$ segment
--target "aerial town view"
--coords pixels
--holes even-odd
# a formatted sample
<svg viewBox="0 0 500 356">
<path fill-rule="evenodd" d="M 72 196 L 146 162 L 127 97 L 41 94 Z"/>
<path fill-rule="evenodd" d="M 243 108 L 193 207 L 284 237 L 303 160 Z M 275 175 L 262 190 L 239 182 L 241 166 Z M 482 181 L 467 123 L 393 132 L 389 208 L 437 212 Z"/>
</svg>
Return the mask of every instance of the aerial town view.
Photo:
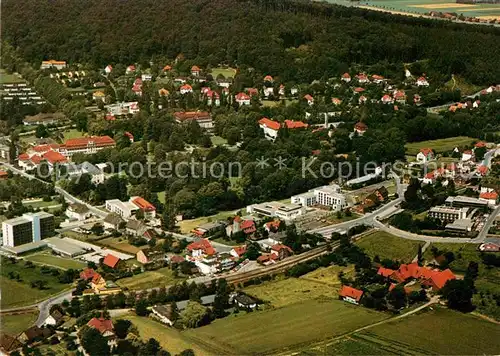
<svg viewBox="0 0 500 356">
<path fill-rule="evenodd" d="M 327 0 L 4 0 L 1 4 L 0 107 L 0 355 L 142 356 L 269 355 L 499 355 L 500 351 L 500 4 L 499 0 Z"/>
</svg>

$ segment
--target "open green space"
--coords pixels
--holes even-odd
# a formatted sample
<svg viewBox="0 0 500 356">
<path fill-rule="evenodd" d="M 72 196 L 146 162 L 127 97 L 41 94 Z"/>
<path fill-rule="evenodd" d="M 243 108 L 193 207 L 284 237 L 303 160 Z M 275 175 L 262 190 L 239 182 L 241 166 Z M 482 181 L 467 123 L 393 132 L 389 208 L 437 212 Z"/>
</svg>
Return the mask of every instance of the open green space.
<svg viewBox="0 0 500 356">
<path fill-rule="evenodd" d="M 335 265 L 326 267 L 321 267 L 302 276 L 298 278 L 301 279 L 316 282 L 341 289 L 340 288 L 341 283 L 338 274 L 343 271 L 345 278 L 350 278 L 355 276 L 355 272 L 354 265 L 350 265 L 346 267 Z"/>
<path fill-rule="evenodd" d="M 298 100 L 294 99 L 287 99 L 283 100 L 276 101 L 272 100 L 262 100 L 262 106 L 267 107 L 274 107 L 278 106 L 284 102 L 285 106 L 287 106 L 298 102 Z"/>
<path fill-rule="evenodd" d="M 293 304 L 285 307 L 250 313 L 230 318 L 220 319 L 207 326 L 182 332 L 197 344 L 202 344 L 217 354 L 268 354 L 274 352 L 283 352 L 291 348 L 340 335 L 366 325 L 385 319 L 388 315 L 350 304 L 331 298 L 322 298 Z"/>
<path fill-rule="evenodd" d="M 157 193 L 158 200 L 163 204 L 165 204 L 166 192 L 164 191 L 162 191 Z"/>
<path fill-rule="evenodd" d="M 51 206 L 58 206 L 62 205 L 58 202 L 54 200 L 48 201 L 39 200 L 31 202 L 29 201 L 23 202 L 23 205 L 41 209 Z"/>
<path fill-rule="evenodd" d="M 0 69 L 0 84 L 7 84 L 22 83 L 26 81 L 19 76 L 14 74 L 8 74 L 4 69 Z"/>
<path fill-rule="evenodd" d="M 429 148 L 433 149 L 436 153 L 440 153 L 444 152 L 451 151 L 456 147 L 461 147 L 470 145 L 477 140 L 471 137 L 463 136 L 457 136 L 459 137 L 454 137 L 442 139 L 423 141 L 419 142 L 407 143 L 405 146 L 407 154 L 411 155 L 415 155 L 419 153 L 420 149 L 425 148 Z"/>
<path fill-rule="evenodd" d="M 187 234 L 200 225 L 210 222 L 220 220 L 225 220 L 229 217 L 235 216 L 235 210 L 230 211 L 222 211 L 217 214 L 209 216 L 192 219 L 184 220 L 178 223 L 181 233 Z"/>
<path fill-rule="evenodd" d="M 227 140 L 219 136 L 211 136 L 210 138 L 213 145 L 216 146 L 227 144 Z"/>
<path fill-rule="evenodd" d="M 127 238 L 121 237 L 109 237 L 98 241 L 100 242 L 99 243 L 99 244 L 116 250 L 135 255 L 138 252 L 142 249 L 149 247 L 146 245 L 139 247 L 133 245 L 128 242 Z"/>
<path fill-rule="evenodd" d="M 53 267 L 57 267 L 63 269 L 81 269 L 85 268 L 86 264 L 80 261 L 72 259 L 59 257 L 44 253 L 37 253 L 32 255 L 26 256 L 25 259 L 33 262 L 47 265 Z"/>
<path fill-rule="evenodd" d="M 127 288 L 130 290 L 135 290 L 169 286 L 184 280 L 183 278 L 175 277 L 172 270 L 168 267 L 166 267 L 153 271 L 148 271 L 129 277 L 121 279 L 115 282 L 121 287 L 123 288 Z"/>
<path fill-rule="evenodd" d="M 64 141 L 65 140 L 82 137 L 84 136 L 83 133 L 75 129 L 68 129 L 63 132 Z"/>
<path fill-rule="evenodd" d="M 377 255 L 381 260 L 386 259 L 398 260 L 402 262 L 411 262 L 418 252 L 418 246 L 423 243 L 416 241 L 401 238 L 382 231 L 375 231 L 366 235 L 355 243 L 366 252 L 372 259 Z"/>
<path fill-rule="evenodd" d="M 2 309 L 7 308 L 22 307 L 20 306 L 30 305 L 47 298 L 62 291 L 63 290 L 70 287 L 69 285 L 61 284 L 51 278 L 47 289 L 41 290 L 37 288 L 30 288 L 30 280 L 46 280 L 50 278 L 45 275 L 40 274 L 36 275 L 29 275 L 19 272 L 21 276 L 22 281 L 10 280 L 8 277 L 4 276 L 5 265 L 2 265 L 2 269 L 0 279 L 2 297 L 0 302 L 0 306 Z"/>
<path fill-rule="evenodd" d="M 131 321 L 138 331 L 139 337 L 145 341 L 149 340 L 149 338 L 153 338 L 157 340 L 163 348 L 173 355 L 178 354 L 184 350 L 188 349 L 192 349 L 196 355 L 208 355 L 212 354 L 201 346 L 192 342 L 192 341 L 185 337 L 183 333 L 174 328 L 169 327 L 149 318 L 141 317 L 132 314 L 128 314 L 117 318 L 120 319 L 125 319 Z"/>
<path fill-rule="evenodd" d="M 38 316 L 38 311 L 30 312 L 21 314 L 9 315 L 2 315 L 0 318 L 0 330 L 5 333 L 11 335 L 16 335 L 22 332 L 32 326 L 36 320 Z"/>
<path fill-rule="evenodd" d="M 218 75 L 221 74 L 226 78 L 232 78 L 234 77 L 236 73 L 236 69 L 230 68 L 214 68 L 211 73 L 214 79 L 217 78 Z"/>
</svg>

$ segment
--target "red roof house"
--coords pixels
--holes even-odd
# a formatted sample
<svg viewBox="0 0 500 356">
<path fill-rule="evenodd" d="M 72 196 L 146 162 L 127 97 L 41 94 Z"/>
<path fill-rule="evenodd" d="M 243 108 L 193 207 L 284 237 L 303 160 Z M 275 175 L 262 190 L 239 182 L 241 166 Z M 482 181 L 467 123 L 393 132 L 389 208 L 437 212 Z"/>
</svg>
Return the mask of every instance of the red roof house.
<svg viewBox="0 0 500 356">
<path fill-rule="evenodd" d="M 96 273 L 92 268 L 86 268 L 80 272 L 80 278 L 84 280 L 88 280 L 92 278 L 93 278 Z"/>
<path fill-rule="evenodd" d="M 106 255 L 103 261 L 103 264 L 111 268 L 115 268 L 119 262 L 120 260 L 121 259 L 111 254 L 107 254 L 109 255 Z"/>
<path fill-rule="evenodd" d="M 216 251 L 215 250 L 212 246 L 209 240 L 205 239 L 200 239 L 198 240 L 193 242 L 187 246 L 187 250 L 191 252 L 193 257 L 199 256 L 203 254 L 210 255 L 214 255 Z"/>
<path fill-rule="evenodd" d="M 88 326 L 98 330 L 99 332 L 105 336 L 106 336 L 113 333 L 113 324 L 111 320 L 110 319 L 106 319 L 102 316 L 99 318 L 92 318 L 87 324 Z"/>
<path fill-rule="evenodd" d="M 60 153 L 55 151 L 48 151 L 42 155 L 42 158 L 46 160 L 52 165 L 53 165 L 57 163 L 62 163 L 67 162 L 67 158 Z"/>
<path fill-rule="evenodd" d="M 343 285 L 339 293 L 339 297 L 343 300 L 354 304 L 359 304 L 364 292 L 346 285 Z"/>
<path fill-rule="evenodd" d="M 395 271 L 391 269 L 382 267 L 379 267 L 377 274 L 382 276 L 385 277 L 390 277 Z"/>
<path fill-rule="evenodd" d="M 280 123 L 276 121 L 271 120 L 267 118 L 263 118 L 259 120 L 259 123 L 260 125 L 273 130 L 277 130 L 276 131 L 280 129 Z"/>
<path fill-rule="evenodd" d="M 154 210 L 156 210 L 155 206 L 141 197 L 136 197 L 132 199 L 132 203 L 138 207 L 142 210 L 146 212 L 156 211 Z"/>
<path fill-rule="evenodd" d="M 303 128 L 307 128 L 308 126 L 308 124 L 304 123 L 301 121 L 299 121 L 285 120 L 285 124 L 288 129 Z"/>
</svg>

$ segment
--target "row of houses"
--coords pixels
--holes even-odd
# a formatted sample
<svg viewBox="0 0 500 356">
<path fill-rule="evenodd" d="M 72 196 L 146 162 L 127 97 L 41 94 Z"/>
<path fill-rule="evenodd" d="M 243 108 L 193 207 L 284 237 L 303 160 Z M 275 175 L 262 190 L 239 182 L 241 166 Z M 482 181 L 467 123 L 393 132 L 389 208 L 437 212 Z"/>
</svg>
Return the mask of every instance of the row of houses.
<svg viewBox="0 0 500 356">
<path fill-rule="evenodd" d="M 46 99 L 43 99 L 41 95 L 37 93 L 35 89 L 31 87 L 25 82 L 19 83 L 8 83 L 0 85 L 0 90 L 3 100 L 10 101 L 16 99 L 20 100 L 23 105 L 41 105 L 46 103 Z"/>
</svg>

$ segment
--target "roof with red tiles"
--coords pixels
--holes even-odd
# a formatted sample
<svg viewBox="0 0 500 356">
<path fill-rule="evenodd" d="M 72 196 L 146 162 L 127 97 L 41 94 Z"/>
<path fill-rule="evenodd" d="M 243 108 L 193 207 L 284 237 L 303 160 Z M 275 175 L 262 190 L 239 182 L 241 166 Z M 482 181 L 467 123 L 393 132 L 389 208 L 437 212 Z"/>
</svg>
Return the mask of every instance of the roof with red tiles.
<svg viewBox="0 0 500 356">
<path fill-rule="evenodd" d="M 343 297 L 350 297 L 354 299 L 355 299 L 358 303 L 361 298 L 364 292 L 362 291 L 346 285 L 343 285 L 339 293 L 340 296 Z"/>
<path fill-rule="evenodd" d="M 116 266 L 120 260 L 121 259 L 111 254 L 109 254 L 104 258 L 103 263 L 104 264 L 112 268 L 116 267 Z"/>
</svg>

